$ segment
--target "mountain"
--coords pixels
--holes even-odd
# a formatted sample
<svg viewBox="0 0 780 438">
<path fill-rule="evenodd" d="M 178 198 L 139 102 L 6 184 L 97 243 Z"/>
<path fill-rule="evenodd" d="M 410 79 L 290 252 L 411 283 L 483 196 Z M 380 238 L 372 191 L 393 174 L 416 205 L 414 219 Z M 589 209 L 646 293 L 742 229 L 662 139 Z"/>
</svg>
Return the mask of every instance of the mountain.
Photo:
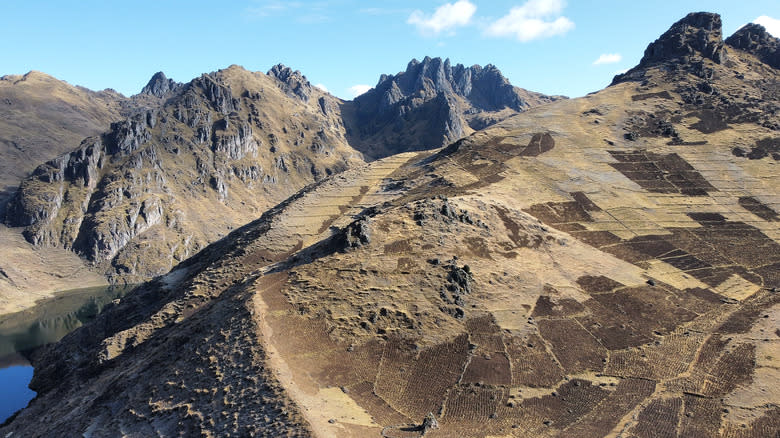
<svg viewBox="0 0 780 438">
<path fill-rule="evenodd" d="M 97 92 L 63 82 L 41 72 L 32 71 L 23 75 L 11 75 L 0 77 L 0 217 L 4 217 L 7 203 L 17 190 L 21 180 L 30 176 L 37 165 L 66 153 L 77 147 L 84 137 L 97 135 L 109 129 L 111 123 L 120 120 L 141 109 L 158 105 L 160 99 L 154 96 L 139 95 L 128 98 L 110 89 Z M 0 251 L 4 256 L 0 262 L 0 312 L 4 313 L 28 306 L 43 295 L 56 291 L 105 284 L 106 280 L 103 275 L 92 270 L 74 253 L 60 248 L 38 247 L 29 244 L 17 230 L 0 225 Z"/>
<path fill-rule="evenodd" d="M 780 432 L 777 329 L 780 318 L 780 201 L 777 179 L 779 75 L 761 48 L 721 41 L 720 16 L 697 12 L 682 19 L 649 48 L 640 64 L 601 92 L 530 109 L 433 152 L 408 152 L 360 165 L 310 185 L 114 304 L 94 323 L 33 354 L 35 400 L 0 430 L 0 434 L 38 435 L 65 434 L 367 436 L 697 436 L 766 437 Z M 762 29 L 752 28 L 757 41 L 770 38 Z"/>
<path fill-rule="evenodd" d="M 156 72 L 150 79 L 146 86 L 144 86 L 139 94 L 144 95 L 153 96 L 162 99 L 169 97 L 174 94 L 183 87 L 183 84 L 177 82 L 169 78 L 162 72 Z"/>
<path fill-rule="evenodd" d="M 495 67 L 450 67 L 449 62 L 427 58 L 421 63 L 413 60 L 406 73 L 382 78 L 378 88 L 354 102 L 344 102 L 312 86 L 303 74 L 283 65 L 274 66 L 267 74 L 248 72 L 236 65 L 181 85 L 158 71 L 138 95 L 131 97 L 137 111 L 112 125 L 106 132 L 86 138 L 77 149 L 42 164 L 22 184 L 9 205 L 4 222 L 12 227 L 23 227 L 23 237 L 37 248 L 62 248 L 75 252 L 112 281 L 140 282 L 169 271 L 178 262 L 311 183 L 375 157 L 382 157 L 397 149 L 431 149 L 472 131 L 465 123 L 482 126 L 554 99 L 511 86 Z M 396 101 L 376 107 L 369 98 L 385 88 L 399 91 Z M 381 127 L 364 138 L 350 133 L 369 125 Z"/>
<path fill-rule="evenodd" d="M 248 221 L 311 182 L 363 161 L 345 140 L 336 99 L 312 88 L 301 74 L 279 65 L 271 74 L 253 73 L 236 66 L 204 75 L 182 86 L 157 73 L 139 96 L 160 99 L 164 103 L 113 123 L 107 132 L 84 139 L 78 149 L 40 165 L 22 185 L 7 207 L 6 222 L 11 227 L 24 227 L 24 237 L 34 245 L 69 248 L 96 266 L 131 282 L 168 272 L 174 264 L 227 233 L 230 229 Z M 291 84 L 304 84 L 312 98 L 288 95 Z"/>
<path fill-rule="evenodd" d="M 4 206 L 17 187 L 20 180 L 28 176 L 37 164 L 53 158 L 74 148 L 84 137 L 104 132 L 112 121 L 119 120 L 127 111 L 127 98 L 111 90 L 96 92 L 69 84 L 37 71 L 32 71 L 24 75 L 9 75 L 0 77 L 0 184 L 2 188 L 0 195 L 0 206 Z"/>
<path fill-rule="evenodd" d="M 528 91 L 511 85 L 494 65 L 465 67 L 459 63 L 453 67 L 448 59 L 425 57 L 421 62 L 415 59 L 408 64 L 406 71 L 393 75 L 382 75 L 375 87 L 344 105 L 348 137 L 354 147 L 370 157 L 379 158 L 401 152 L 423 150 L 444 146 L 469 134 L 532 107 L 558 100 L 562 96 L 549 96 Z"/>
</svg>

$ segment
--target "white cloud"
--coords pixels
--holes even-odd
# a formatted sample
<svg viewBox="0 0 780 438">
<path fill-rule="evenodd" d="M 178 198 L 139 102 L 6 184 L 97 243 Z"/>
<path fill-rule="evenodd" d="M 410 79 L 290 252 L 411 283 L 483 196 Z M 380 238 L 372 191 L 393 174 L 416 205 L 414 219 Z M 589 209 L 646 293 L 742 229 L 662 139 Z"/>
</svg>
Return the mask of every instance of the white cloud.
<svg viewBox="0 0 780 438">
<path fill-rule="evenodd" d="M 764 26 L 767 31 L 775 37 L 780 38 L 780 19 L 776 19 L 765 15 L 763 15 L 757 18 L 752 22 Z"/>
<path fill-rule="evenodd" d="M 362 14 L 379 16 L 384 15 L 401 14 L 405 14 L 409 13 L 410 9 L 391 8 L 371 7 L 358 9 L 358 12 Z"/>
<path fill-rule="evenodd" d="M 609 64 L 616 63 L 620 62 L 622 59 L 622 55 L 615 53 L 613 54 L 601 54 L 598 59 L 593 62 L 593 65 Z"/>
<path fill-rule="evenodd" d="M 521 6 L 512 8 L 508 15 L 500 18 L 489 25 L 485 31 L 486 36 L 499 37 L 513 37 L 522 42 L 565 34 L 574 27 L 574 22 L 561 15 L 566 5 L 564 0 L 530 0 Z"/>
<path fill-rule="evenodd" d="M 356 84 L 358 85 L 354 85 L 348 89 L 351 94 L 353 98 L 357 97 L 363 94 L 373 88 L 372 86 L 368 85 L 360 84 Z"/>
<path fill-rule="evenodd" d="M 325 85 L 320 83 L 316 84 L 314 86 L 327 93 L 329 91 Z"/>
<path fill-rule="evenodd" d="M 262 18 L 281 13 L 290 9 L 297 9 L 303 5 L 299 2 L 287 2 L 276 0 L 266 0 L 262 1 L 258 1 L 254 2 L 254 6 L 249 7 L 245 10 L 249 16 L 255 18 Z"/>
<path fill-rule="evenodd" d="M 419 32 L 425 35 L 437 35 L 444 31 L 451 31 L 458 27 L 468 25 L 477 8 L 474 4 L 467 0 L 460 0 L 454 3 L 447 3 L 437 8 L 432 15 L 426 15 L 422 11 L 418 10 L 413 11 L 409 17 L 406 23 L 416 26 Z"/>
<path fill-rule="evenodd" d="M 266 19 L 270 17 L 281 16 L 291 16 L 296 22 L 307 24 L 315 24 L 330 21 L 331 17 L 328 15 L 329 7 L 329 1 L 311 1 L 307 2 L 299 1 L 269 0 L 252 0 L 250 6 L 246 8 L 244 13 L 246 18 L 251 19 Z"/>
</svg>

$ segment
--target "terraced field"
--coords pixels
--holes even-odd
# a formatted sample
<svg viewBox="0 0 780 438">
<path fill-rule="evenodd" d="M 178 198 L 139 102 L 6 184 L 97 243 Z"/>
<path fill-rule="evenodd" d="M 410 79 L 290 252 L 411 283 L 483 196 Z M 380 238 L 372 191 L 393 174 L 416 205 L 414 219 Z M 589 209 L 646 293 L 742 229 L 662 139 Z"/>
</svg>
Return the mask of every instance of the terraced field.
<svg viewBox="0 0 780 438">
<path fill-rule="evenodd" d="M 726 62 L 697 46 L 691 56 L 656 61 L 650 49 L 640 65 L 599 93 L 535 108 L 436 151 L 399 155 L 348 170 L 311 185 L 108 309 L 97 322 L 38 354 L 34 386 L 40 396 L 0 433 L 28 431 L 78 434 L 88 430 L 132 430 L 147 435 L 186 430 L 213 436 L 260 435 L 425 437 L 656 437 L 771 437 L 780 434 L 780 192 L 778 185 L 778 72 L 753 54 L 730 47 Z M 671 41 L 685 41 L 696 30 L 722 48 L 718 16 L 697 13 L 672 28 Z"/>
</svg>

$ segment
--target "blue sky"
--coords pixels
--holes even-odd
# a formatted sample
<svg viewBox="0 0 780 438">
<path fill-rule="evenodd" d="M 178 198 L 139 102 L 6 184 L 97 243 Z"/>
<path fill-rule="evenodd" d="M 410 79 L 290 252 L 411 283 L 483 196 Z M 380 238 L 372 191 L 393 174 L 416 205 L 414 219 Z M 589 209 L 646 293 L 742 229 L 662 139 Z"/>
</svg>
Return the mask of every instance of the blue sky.
<svg viewBox="0 0 780 438">
<path fill-rule="evenodd" d="M 185 82 L 201 74 L 236 64 L 254 71 L 265 71 L 280 62 L 304 73 L 313 84 L 321 84 L 338 97 L 351 98 L 357 88 L 375 85 L 380 74 L 401 72 L 412 58 L 449 57 L 454 64 L 494 64 L 517 86 L 550 94 L 580 96 L 608 85 L 614 73 L 635 66 L 647 45 L 689 12 L 702 10 L 721 13 L 726 36 L 759 17 L 780 37 L 780 0 L 664 0 L 640 1 L 610 0 L 516 0 L 382 1 L 339 0 L 307 1 L 245 0 L 204 1 L 158 0 L 115 1 L 109 0 L 53 1 L 29 0 L 4 3 L 0 33 L 0 74 L 19 74 L 38 69 L 64 80 L 93 89 L 113 88 L 127 95 L 137 93 L 154 73 L 161 70 L 174 79 Z"/>
</svg>

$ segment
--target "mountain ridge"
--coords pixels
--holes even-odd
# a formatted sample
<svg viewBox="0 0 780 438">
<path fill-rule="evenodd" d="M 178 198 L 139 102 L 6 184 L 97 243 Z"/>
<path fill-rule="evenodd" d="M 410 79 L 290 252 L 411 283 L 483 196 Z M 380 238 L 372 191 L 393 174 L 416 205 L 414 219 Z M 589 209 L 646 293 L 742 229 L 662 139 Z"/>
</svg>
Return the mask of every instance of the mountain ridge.
<svg viewBox="0 0 780 438">
<path fill-rule="evenodd" d="M 22 227 L 25 239 L 37 247 L 59 247 L 74 251 L 114 281 L 139 281 L 161 274 L 193 252 L 224 234 L 201 224 L 208 223 L 227 230 L 250 220 L 255 211 L 263 211 L 307 184 L 343 170 L 363 160 L 368 150 L 360 151 L 353 149 L 351 104 L 313 87 L 302 73 L 278 63 L 266 73 L 250 72 L 237 65 L 201 76 L 184 85 L 166 77 L 163 72 L 155 73 L 134 100 L 142 103 L 132 115 L 111 124 L 105 133 L 85 139 L 79 148 L 39 166 L 11 200 L 4 220 L 10 227 Z M 495 67 L 457 67 L 463 83 L 457 97 L 449 84 L 446 92 L 428 93 L 436 84 L 423 73 L 418 84 L 404 84 L 404 92 L 414 94 L 417 86 L 423 97 L 408 108 L 425 107 L 414 122 L 427 124 L 411 137 L 436 137 L 438 141 L 425 147 L 438 147 L 445 139 L 465 136 L 462 119 L 474 120 L 487 114 L 479 123 L 487 125 L 547 99 L 543 95 L 524 92 L 532 100 L 526 103 Z M 467 94 L 479 95 L 486 109 L 460 105 Z M 383 123 L 403 123 L 401 114 L 384 114 Z M 377 158 L 386 154 L 381 134 L 374 146 Z M 441 61 L 426 57 L 422 63 L 410 62 L 410 69 Z M 358 117 L 372 117 L 373 108 L 356 111 Z M 512 92 L 505 102 L 499 98 L 503 92 Z M 224 218 L 214 217 L 217 210 L 223 210 Z M 203 201 L 183 202 L 190 196 Z M 444 137 L 438 138 L 440 129 L 445 129 Z M 489 90 L 493 101 L 485 99 Z M 231 196 L 233 189 L 242 195 Z M 248 195 L 253 201 L 242 201 Z"/>
<path fill-rule="evenodd" d="M 113 305 L 94 323 L 33 354 L 37 398 L 0 430 L 4 433 L 82 433 L 92 431 L 165 435 L 183 430 L 218 435 L 419 436 L 687 436 L 764 437 L 780 432 L 777 325 L 780 321 L 780 197 L 777 190 L 777 112 L 756 111 L 756 104 L 776 105 L 780 71 L 737 48 L 718 61 L 694 51 L 694 59 L 682 60 L 673 44 L 673 60 L 648 65 L 599 92 L 530 109 L 470 135 L 438 151 L 409 152 L 365 163 L 314 183 Z M 675 42 L 697 28 L 670 35 Z M 693 23 L 716 22 L 707 16 L 694 18 Z"/>
<path fill-rule="evenodd" d="M 345 104 L 345 111 L 354 114 L 353 122 L 347 124 L 352 142 L 362 152 L 371 157 L 383 157 L 399 152 L 428 149 L 446 145 L 476 130 L 481 129 L 513 114 L 534 106 L 558 100 L 561 96 L 548 96 L 512 86 L 494 65 L 464 67 L 461 63 L 453 66 L 448 59 L 426 57 L 421 61 L 414 59 L 409 62 L 405 71 L 392 75 L 383 74 L 375 87 Z M 414 122 L 419 119 L 433 121 L 429 131 L 421 135 L 414 135 L 420 128 Z M 387 146 L 375 146 L 384 142 Z"/>
</svg>

